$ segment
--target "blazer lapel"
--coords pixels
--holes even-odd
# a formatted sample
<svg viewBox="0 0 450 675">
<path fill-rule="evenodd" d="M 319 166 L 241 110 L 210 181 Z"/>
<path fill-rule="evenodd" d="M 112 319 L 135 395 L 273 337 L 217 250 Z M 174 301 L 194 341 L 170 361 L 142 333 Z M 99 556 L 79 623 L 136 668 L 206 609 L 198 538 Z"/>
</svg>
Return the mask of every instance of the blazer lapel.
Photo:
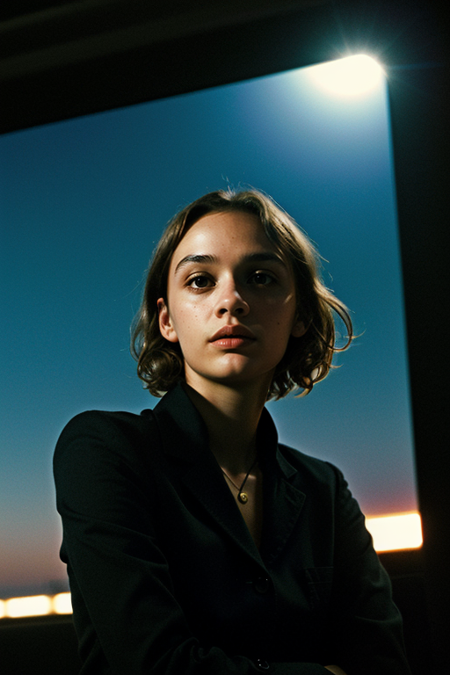
<svg viewBox="0 0 450 675">
<path fill-rule="evenodd" d="M 305 501 L 306 495 L 298 489 L 285 476 L 280 475 L 277 480 L 271 480 L 270 474 L 265 473 L 265 503 L 263 533 L 263 542 L 261 553 L 266 564 L 271 565 L 283 550 L 297 522 Z"/>
<path fill-rule="evenodd" d="M 211 468 L 203 464 L 198 464 L 185 474 L 182 481 L 209 515 L 228 537 L 240 548 L 242 552 L 254 559 L 261 566 L 261 557 L 235 501 L 225 481 L 216 461 L 213 457 L 216 466 Z"/>
<path fill-rule="evenodd" d="M 299 473 L 284 457 L 278 447 L 276 428 L 268 411 L 264 410 L 258 430 L 258 445 L 264 478 L 264 501 L 262 545 L 259 552 L 254 542 L 224 479 L 218 463 L 209 449 L 207 429 L 200 415 L 180 383 L 160 400 L 153 412 L 160 431 L 161 442 L 165 453 L 183 462 L 177 472 L 186 487 L 223 532 L 247 555 L 251 557 L 260 565 L 271 565 L 283 550 L 299 518 L 306 496 L 299 488 Z"/>
<path fill-rule="evenodd" d="M 286 460 L 279 449 L 276 428 L 268 411 L 264 410 L 260 425 L 259 434 L 261 449 L 261 462 L 264 478 L 264 499 L 263 532 L 261 554 L 266 564 L 271 565 L 283 550 L 298 520 L 306 498 L 305 493 L 298 487 L 299 477 L 298 471 Z"/>
<path fill-rule="evenodd" d="M 185 486 L 201 505 L 210 518 L 213 518 L 216 524 L 245 554 L 251 556 L 260 566 L 262 562 L 257 548 L 224 479 L 218 463 L 209 448 L 207 429 L 200 415 L 180 384 L 173 389 L 158 403 L 153 412 L 160 431 L 161 442 L 165 453 L 183 461 L 177 472 Z"/>
</svg>

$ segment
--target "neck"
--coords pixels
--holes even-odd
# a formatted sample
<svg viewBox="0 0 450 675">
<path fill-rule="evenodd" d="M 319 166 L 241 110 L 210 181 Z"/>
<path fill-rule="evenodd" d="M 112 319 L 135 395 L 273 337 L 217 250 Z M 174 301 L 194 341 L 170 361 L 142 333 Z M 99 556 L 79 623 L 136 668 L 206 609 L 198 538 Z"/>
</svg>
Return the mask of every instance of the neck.
<svg viewBox="0 0 450 675">
<path fill-rule="evenodd" d="M 218 386 L 209 391 L 207 398 L 191 386 L 187 386 L 186 391 L 202 417 L 208 429 L 210 448 L 221 467 L 231 474 L 237 476 L 241 474 L 246 474 L 256 457 L 256 431 L 266 399 L 266 389 L 255 392 L 254 387 L 244 388 L 238 390 L 228 387 Z"/>
</svg>

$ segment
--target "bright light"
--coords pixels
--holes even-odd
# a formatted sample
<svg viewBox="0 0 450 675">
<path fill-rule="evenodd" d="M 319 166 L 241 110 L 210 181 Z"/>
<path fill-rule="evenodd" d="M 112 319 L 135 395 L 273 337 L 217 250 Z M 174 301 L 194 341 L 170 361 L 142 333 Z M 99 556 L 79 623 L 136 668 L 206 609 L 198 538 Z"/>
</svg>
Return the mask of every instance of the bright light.
<svg viewBox="0 0 450 675">
<path fill-rule="evenodd" d="M 39 595 L 37 596 L 33 596 L 14 598 L 5 601 L 6 609 L 6 616 L 12 618 L 16 618 L 28 616 L 36 616 L 49 614 L 51 611 L 51 600 L 49 596 L 45 595 Z"/>
<path fill-rule="evenodd" d="M 71 596 L 70 592 L 64 592 L 53 596 L 43 595 L 32 596 L 12 598 L 4 600 L 0 600 L 0 619 L 5 618 L 16 618 L 36 616 L 42 616 L 52 614 L 72 614 Z"/>
<path fill-rule="evenodd" d="M 71 596 L 70 592 L 64 592 L 56 595 L 52 598 L 53 610 L 56 614 L 71 614 L 72 612 Z"/>
<path fill-rule="evenodd" d="M 308 68 L 310 77 L 315 84 L 321 88 L 332 93 L 343 96 L 358 96 L 364 94 L 377 86 L 384 75 L 384 71 L 378 62 L 373 58 L 367 55 L 361 54 L 347 57 Z"/>
<path fill-rule="evenodd" d="M 379 552 L 403 549 L 410 549 L 419 548 L 423 542 L 420 514 L 414 513 L 400 514 L 366 519 L 366 527 L 373 537 L 375 549 Z"/>
</svg>

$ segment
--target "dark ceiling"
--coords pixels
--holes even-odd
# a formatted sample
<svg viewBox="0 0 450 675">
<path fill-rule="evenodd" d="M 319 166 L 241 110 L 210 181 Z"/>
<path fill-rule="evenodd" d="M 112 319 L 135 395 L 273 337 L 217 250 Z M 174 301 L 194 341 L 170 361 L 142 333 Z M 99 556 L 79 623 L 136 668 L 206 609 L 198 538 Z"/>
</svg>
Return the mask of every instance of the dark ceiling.
<svg viewBox="0 0 450 675">
<path fill-rule="evenodd" d="M 38 0 L 34 2 L 2 2 L 0 10 L 0 61 L 1 113 L 0 128 L 2 132 L 162 97 L 275 72 L 337 57 L 349 50 L 369 50 L 379 55 L 383 62 L 397 66 L 442 60 L 445 42 L 444 15 L 438 3 L 412 2 L 301 0 L 230 0 L 225 3 L 201 0 L 82 0 L 64 3 Z"/>
</svg>

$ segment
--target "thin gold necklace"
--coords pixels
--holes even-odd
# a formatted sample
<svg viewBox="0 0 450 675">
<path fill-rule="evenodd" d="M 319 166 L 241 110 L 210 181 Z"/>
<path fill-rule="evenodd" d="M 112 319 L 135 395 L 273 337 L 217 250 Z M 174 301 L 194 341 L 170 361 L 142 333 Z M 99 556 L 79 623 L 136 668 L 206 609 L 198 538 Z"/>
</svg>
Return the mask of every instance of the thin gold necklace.
<svg viewBox="0 0 450 675">
<path fill-rule="evenodd" d="M 257 457 L 250 467 L 240 487 L 236 485 L 232 479 L 228 475 L 222 467 L 221 468 L 224 475 L 230 482 L 238 491 L 237 499 L 240 503 L 245 504 L 248 502 L 248 494 L 242 491 L 248 478 L 251 472 L 257 463 Z"/>
</svg>

